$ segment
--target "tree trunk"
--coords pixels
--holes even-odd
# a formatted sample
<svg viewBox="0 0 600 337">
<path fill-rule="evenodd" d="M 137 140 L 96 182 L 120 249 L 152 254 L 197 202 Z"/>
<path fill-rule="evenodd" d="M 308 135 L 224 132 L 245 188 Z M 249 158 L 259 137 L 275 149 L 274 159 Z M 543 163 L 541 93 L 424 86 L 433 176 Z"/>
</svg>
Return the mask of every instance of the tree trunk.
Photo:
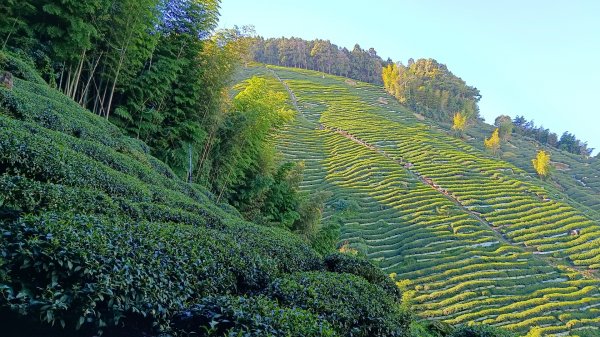
<svg viewBox="0 0 600 337">
<path fill-rule="evenodd" d="M 73 100 L 76 100 L 76 95 L 79 84 L 79 83 L 83 69 L 83 65 L 85 60 L 85 56 L 87 51 L 84 49 L 82 53 L 81 58 L 78 69 L 77 70 L 75 74 L 74 86 L 71 95 L 70 95 Z"/>
<path fill-rule="evenodd" d="M 68 95 L 69 89 L 70 91 L 71 81 L 71 70 L 72 66 L 70 66 L 66 76 L 65 89 L 64 87 L 63 93 L 66 95 Z"/>
<path fill-rule="evenodd" d="M 60 91 L 62 91 L 62 86 L 64 75 L 65 67 L 65 63 L 63 62 L 60 78 L 58 89 Z"/>
<path fill-rule="evenodd" d="M 13 18 L 13 24 L 11 28 L 11 30 L 7 36 L 3 43 L 2 50 L 4 50 L 10 38 L 10 37 L 14 31 L 15 25 L 16 27 L 17 19 L 15 18 Z"/>
<path fill-rule="evenodd" d="M 226 183 L 229 179 L 231 175 L 233 170 L 230 170 L 226 179 L 221 189 L 217 199 L 217 204 L 219 203 L 222 196 L 226 187 Z"/>
<path fill-rule="evenodd" d="M 197 167 L 197 172 L 196 176 L 198 179 L 201 169 L 202 169 L 204 164 L 208 157 L 208 153 L 210 152 L 211 144 L 215 134 L 216 134 L 216 128 L 213 128 L 213 129 L 209 135 L 208 139 L 206 143 L 199 163 Z"/>
<path fill-rule="evenodd" d="M 103 52 L 101 52 L 97 59 L 88 76 L 88 79 L 86 84 L 83 90 L 79 104 L 85 107 L 88 95 L 90 85 L 95 73 L 95 72 L 103 54 Z"/>
<path fill-rule="evenodd" d="M 119 62 L 115 76 L 110 93 L 105 115 L 106 119 L 108 120 L 111 109 L 112 101 L 114 96 L 114 92 L 116 88 L 117 83 L 123 63 L 124 63 L 126 48 L 121 54 Z"/>
</svg>

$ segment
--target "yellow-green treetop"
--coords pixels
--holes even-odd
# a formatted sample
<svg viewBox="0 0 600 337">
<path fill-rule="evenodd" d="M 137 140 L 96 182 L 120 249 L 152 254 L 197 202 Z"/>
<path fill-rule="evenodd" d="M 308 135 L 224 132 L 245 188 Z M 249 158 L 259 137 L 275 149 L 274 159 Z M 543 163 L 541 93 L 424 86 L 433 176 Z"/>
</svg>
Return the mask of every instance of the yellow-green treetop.
<svg viewBox="0 0 600 337">
<path fill-rule="evenodd" d="M 398 96 L 398 90 L 399 82 L 398 84 L 399 74 L 399 69 L 395 63 L 391 63 L 382 69 L 382 78 L 386 91 L 392 95 Z M 400 100 L 402 104 L 406 101 L 405 99 L 404 100 Z"/>
<path fill-rule="evenodd" d="M 454 114 L 453 120 L 453 124 L 452 129 L 456 131 L 461 134 L 464 132 L 467 126 L 467 122 L 468 118 L 467 115 L 461 112 L 458 112 Z"/>
<path fill-rule="evenodd" d="M 491 151 L 492 151 L 492 153 L 496 154 L 500 147 L 500 143 L 499 130 L 497 127 L 493 132 L 489 139 L 485 139 L 484 142 L 485 147 Z"/>
<path fill-rule="evenodd" d="M 537 153 L 536 158 L 532 159 L 532 163 L 536 171 L 540 177 L 544 178 L 549 174 L 550 164 L 550 154 L 542 150 L 541 150 Z"/>
</svg>

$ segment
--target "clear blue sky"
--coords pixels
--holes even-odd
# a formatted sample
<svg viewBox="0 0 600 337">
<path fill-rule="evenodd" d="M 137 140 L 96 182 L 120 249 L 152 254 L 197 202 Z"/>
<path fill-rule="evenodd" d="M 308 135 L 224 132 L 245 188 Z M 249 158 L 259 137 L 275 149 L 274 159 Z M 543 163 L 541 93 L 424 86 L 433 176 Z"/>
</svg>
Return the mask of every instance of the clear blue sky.
<svg viewBox="0 0 600 337">
<path fill-rule="evenodd" d="M 459 0 L 396 0 L 298 0 L 222 0 L 220 26 L 225 27 L 252 24 L 260 35 L 267 37 L 300 37 L 306 39 L 322 38 L 350 49 L 358 42 L 362 48 L 374 47 L 380 56 L 405 63 L 410 58 L 433 58 L 447 65 L 452 72 L 480 90 L 483 97 L 480 103 L 481 114 L 490 124 L 499 114 L 523 115 L 559 134 L 568 130 L 595 148 L 600 150 L 600 31 L 600 1 L 507 0 L 501 1 Z"/>
</svg>

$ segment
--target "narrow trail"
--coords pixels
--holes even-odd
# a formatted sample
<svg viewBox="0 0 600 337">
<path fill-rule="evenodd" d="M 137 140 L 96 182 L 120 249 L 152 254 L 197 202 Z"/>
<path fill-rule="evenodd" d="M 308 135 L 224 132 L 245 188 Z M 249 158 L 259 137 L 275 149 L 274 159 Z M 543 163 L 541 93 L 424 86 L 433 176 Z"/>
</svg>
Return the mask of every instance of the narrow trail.
<svg viewBox="0 0 600 337">
<path fill-rule="evenodd" d="M 499 242 L 522 249 L 531 253 L 533 258 L 544 262 L 555 267 L 561 266 L 565 266 L 581 274 L 584 278 L 600 280 L 600 275 L 588 272 L 587 269 L 582 269 L 574 265 L 563 259 L 564 264 L 559 264 L 554 260 L 547 258 L 541 254 L 535 254 L 536 251 L 523 246 L 512 241 L 499 231 L 500 227 L 495 227 L 478 213 L 471 210 L 467 207 L 444 188 L 438 185 L 431 179 L 419 173 L 412 169 L 414 165 L 403 158 L 396 158 L 383 150 L 355 136 L 347 131 L 340 128 L 332 128 L 319 123 L 312 123 L 319 129 L 337 133 L 354 142 L 375 152 L 396 163 L 406 170 L 412 176 L 422 183 L 429 186 L 441 194 L 460 209 L 492 231 Z M 304 112 L 299 108 L 297 98 L 286 82 L 282 80 L 274 70 L 268 69 L 287 90 L 291 101 L 294 107 L 300 114 L 304 115 Z"/>
<path fill-rule="evenodd" d="M 286 89 L 290 97 L 292 104 L 299 113 L 303 113 L 302 112 L 299 108 L 296 96 L 286 83 L 279 76 L 275 71 L 269 68 L 267 68 L 272 74 Z"/>
</svg>

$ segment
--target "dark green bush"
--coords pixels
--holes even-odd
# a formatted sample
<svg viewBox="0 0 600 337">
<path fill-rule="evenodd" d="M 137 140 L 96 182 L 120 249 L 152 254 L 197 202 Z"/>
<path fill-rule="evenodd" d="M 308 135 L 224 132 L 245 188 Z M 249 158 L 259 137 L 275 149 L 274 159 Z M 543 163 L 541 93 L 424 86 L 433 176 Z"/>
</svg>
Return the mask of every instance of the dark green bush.
<svg viewBox="0 0 600 337">
<path fill-rule="evenodd" d="M 325 257 L 324 262 L 327 270 L 332 272 L 343 273 L 348 273 L 363 277 L 366 280 L 381 287 L 388 292 L 388 294 L 399 300 L 402 298 L 402 294 L 392 279 L 379 268 L 374 265 L 369 261 L 363 258 L 337 252 Z"/>
<path fill-rule="evenodd" d="M 461 325 L 454 330 L 448 337 L 515 337 L 515 335 L 505 330 L 499 329 L 491 326 L 483 325 L 470 325 L 472 326 L 465 325 Z"/>
<path fill-rule="evenodd" d="M 311 239 L 311 245 L 316 251 L 322 255 L 326 255 L 337 251 L 337 244 L 340 240 L 341 224 L 336 221 L 337 216 L 333 216 L 332 219 L 329 219 L 323 223 L 321 227 L 314 235 Z"/>
<path fill-rule="evenodd" d="M 302 249 L 301 241 L 283 237 L 271 238 L 265 231 L 239 228 L 221 231 L 183 224 L 142 222 L 132 223 L 109 217 L 46 213 L 40 216 L 24 216 L 15 221 L 2 222 L 2 242 L 0 255 L 6 259 L 0 268 L 8 281 L 2 287 L 6 305 L 21 314 L 37 316 L 50 323 L 65 324 L 70 327 L 88 324 L 101 328 L 106 325 L 113 326 L 130 314 L 138 314 L 156 322 L 166 322 L 174 312 L 211 294 L 243 293 L 260 289 L 286 271 L 295 271 L 317 266 L 316 255 L 307 249 Z M 295 255 L 295 259 L 288 261 L 289 255 Z"/>
<path fill-rule="evenodd" d="M 107 122 L 100 117 L 90 113 L 65 96 L 45 85 L 40 85 L 16 79 L 14 90 L 8 90 L 0 87 L 0 109 L 3 102 L 12 102 L 12 108 L 7 111 L 12 116 L 24 121 L 35 123 L 45 128 L 63 133 L 77 138 L 89 140 L 118 149 L 129 148 L 127 149 L 148 150 L 147 146 L 143 145 L 140 141 L 126 138 L 119 128 Z"/>
<path fill-rule="evenodd" d="M 259 337 L 268 336 L 337 336 L 335 331 L 328 322 L 311 312 L 303 309 L 282 307 L 277 302 L 262 296 L 248 297 L 220 296 L 222 297 L 207 297 L 191 308 L 182 312 L 174 317 L 172 327 L 175 332 L 189 336 L 255 336 Z"/>
<path fill-rule="evenodd" d="M 6 174 L 0 175 L 0 190 L 4 192 L 0 196 L 0 206 L 6 206 L 27 213 L 37 213 L 47 211 L 72 211 L 88 213 L 112 214 L 116 214 L 121 211 L 119 204 L 112 199 L 105 193 L 93 189 L 73 187 L 49 183 L 45 183 L 33 180 L 20 176 L 13 176 Z"/>
<path fill-rule="evenodd" d="M 454 330 L 453 326 L 439 321 L 413 321 L 410 327 L 410 337 L 443 337 L 447 336 L 453 332 Z"/>
<path fill-rule="evenodd" d="M 276 280 L 268 289 L 268 294 L 279 301 L 282 305 L 304 309 L 321 314 L 336 330 L 340 335 L 347 336 L 407 336 L 410 322 L 410 315 L 402 310 L 397 302 L 381 288 L 356 275 L 325 272 L 307 272 L 303 273 L 297 273 Z"/>
<path fill-rule="evenodd" d="M 33 64 L 23 61 L 23 59 L 11 53 L 3 51 L 0 51 L 0 71 L 8 71 L 12 73 L 15 77 L 19 78 L 39 84 L 45 84 L 45 82 L 37 72 L 34 68 Z"/>
</svg>

